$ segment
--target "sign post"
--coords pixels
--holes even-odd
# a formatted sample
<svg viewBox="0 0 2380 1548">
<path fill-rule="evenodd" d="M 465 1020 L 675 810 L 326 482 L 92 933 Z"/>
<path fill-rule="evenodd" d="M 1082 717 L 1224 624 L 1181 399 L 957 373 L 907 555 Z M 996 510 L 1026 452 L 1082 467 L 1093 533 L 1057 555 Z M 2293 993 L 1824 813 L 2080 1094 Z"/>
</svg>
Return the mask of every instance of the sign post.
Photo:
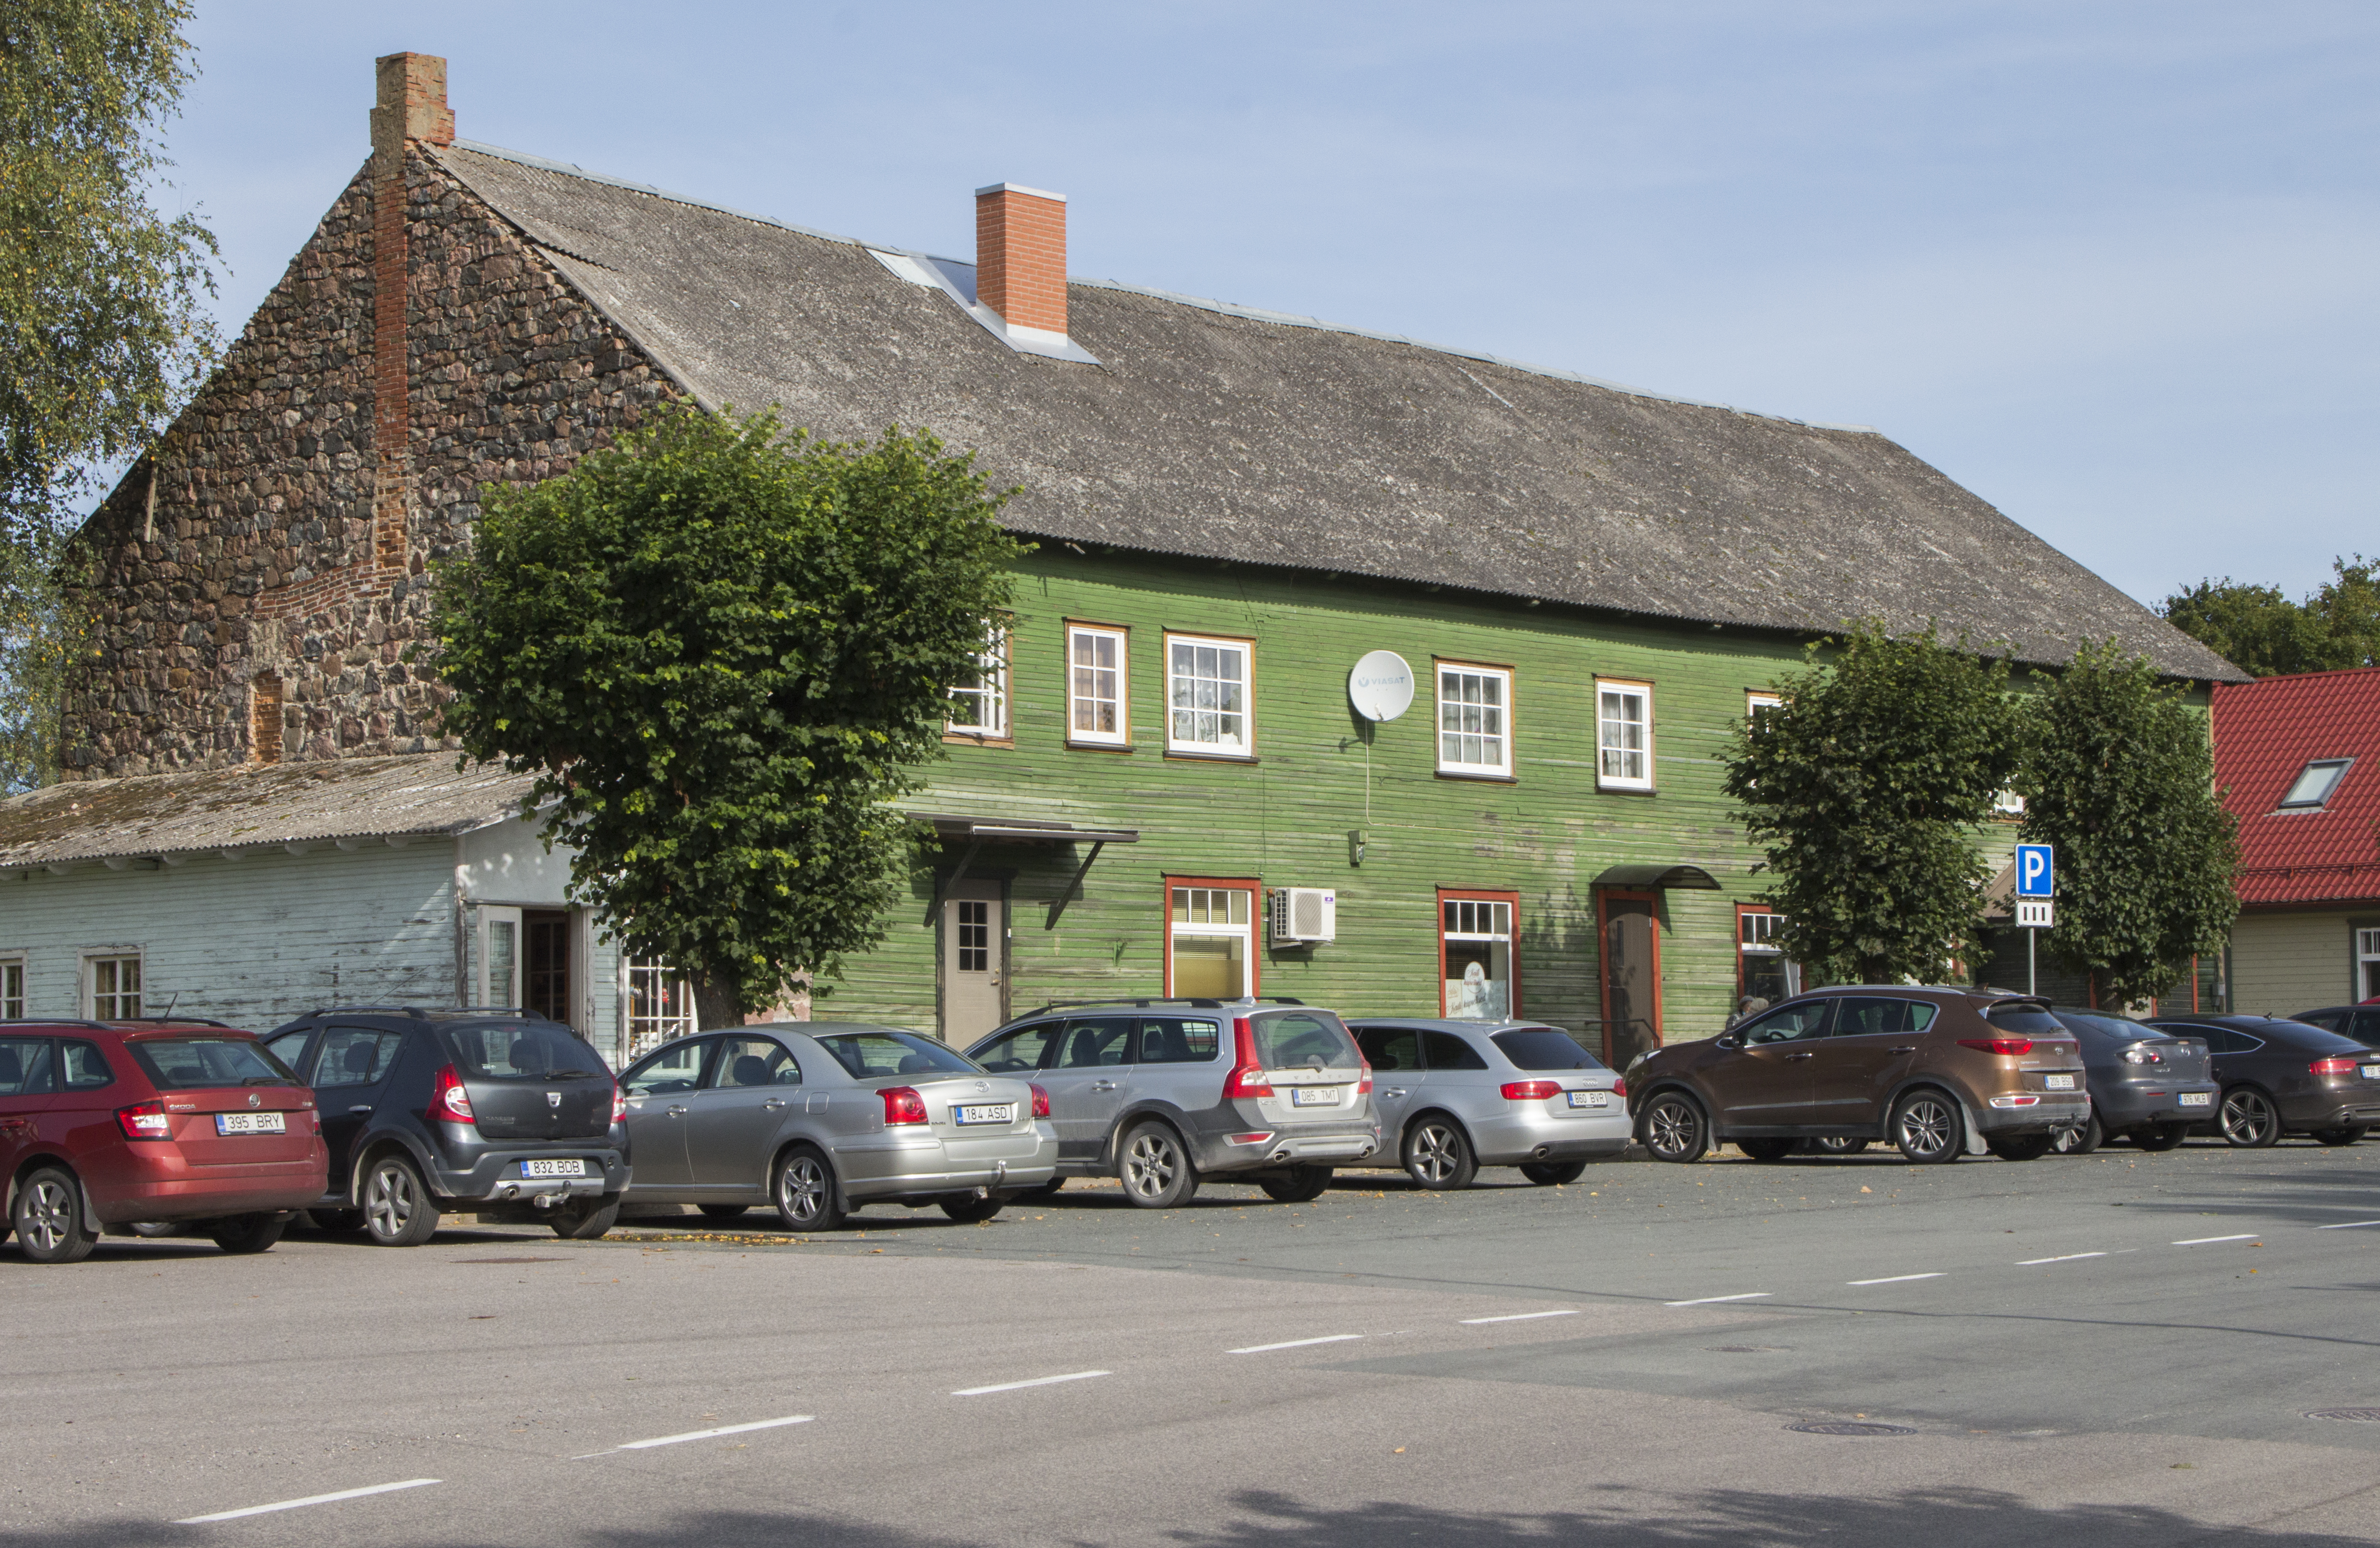
<svg viewBox="0 0 2380 1548">
<path fill-rule="evenodd" d="M 2036 952 L 2038 931 L 2054 926 L 2054 853 L 2052 846 L 2020 844 L 2015 851 L 2015 922 L 2028 932 L 2028 993 L 2037 993 Z"/>
</svg>

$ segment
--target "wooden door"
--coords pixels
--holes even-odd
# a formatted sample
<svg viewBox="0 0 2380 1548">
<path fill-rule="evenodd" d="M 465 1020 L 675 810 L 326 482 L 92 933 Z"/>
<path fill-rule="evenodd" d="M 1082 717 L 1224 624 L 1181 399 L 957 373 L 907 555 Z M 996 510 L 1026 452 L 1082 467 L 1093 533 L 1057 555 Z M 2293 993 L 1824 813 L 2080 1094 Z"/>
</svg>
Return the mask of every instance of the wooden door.
<svg viewBox="0 0 2380 1548">
<path fill-rule="evenodd" d="M 1008 924 L 1003 884 L 995 879 L 968 879 L 954 885 L 943 901 L 941 923 L 941 1038 L 961 1050 L 1007 1019 L 1005 978 Z"/>
<path fill-rule="evenodd" d="M 1639 1054 L 1659 1046 L 1660 1014 L 1657 923 L 1651 900 L 1626 896 L 1606 896 L 1603 908 L 1603 964 L 1607 1062 L 1621 1071 Z"/>
</svg>

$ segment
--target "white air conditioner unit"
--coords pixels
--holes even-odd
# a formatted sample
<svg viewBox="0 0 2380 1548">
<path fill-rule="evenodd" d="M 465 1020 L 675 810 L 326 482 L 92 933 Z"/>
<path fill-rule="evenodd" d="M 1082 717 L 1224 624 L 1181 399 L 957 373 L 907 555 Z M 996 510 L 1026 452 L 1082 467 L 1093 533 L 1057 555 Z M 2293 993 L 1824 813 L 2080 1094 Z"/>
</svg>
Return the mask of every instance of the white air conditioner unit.
<svg viewBox="0 0 2380 1548">
<path fill-rule="evenodd" d="M 1330 942 L 1335 938 L 1336 893 L 1329 889 L 1285 887 L 1271 891 L 1269 935 L 1273 945 L 1291 945 Z"/>
</svg>

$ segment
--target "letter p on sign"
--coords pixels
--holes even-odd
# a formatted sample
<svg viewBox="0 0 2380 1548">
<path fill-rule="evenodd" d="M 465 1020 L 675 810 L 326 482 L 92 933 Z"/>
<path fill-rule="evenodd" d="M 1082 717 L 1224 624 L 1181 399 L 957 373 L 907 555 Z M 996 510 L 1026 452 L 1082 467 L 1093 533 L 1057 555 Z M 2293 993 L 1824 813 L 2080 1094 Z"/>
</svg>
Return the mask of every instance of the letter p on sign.
<svg viewBox="0 0 2380 1548">
<path fill-rule="evenodd" d="M 2018 845 L 2015 856 L 2016 879 L 2015 895 L 2021 897 L 2049 897 L 2054 892 L 2053 847 L 2047 845 Z"/>
</svg>

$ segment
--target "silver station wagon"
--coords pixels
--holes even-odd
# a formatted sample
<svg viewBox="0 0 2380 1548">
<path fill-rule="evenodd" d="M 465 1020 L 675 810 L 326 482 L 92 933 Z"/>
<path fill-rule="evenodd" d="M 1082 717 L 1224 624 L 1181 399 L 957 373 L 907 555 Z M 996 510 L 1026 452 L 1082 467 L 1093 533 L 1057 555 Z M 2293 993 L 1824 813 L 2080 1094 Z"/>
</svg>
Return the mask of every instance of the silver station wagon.
<svg viewBox="0 0 2380 1548">
<path fill-rule="evenodd" d="M 1383 1018 L 1358 1020 L 1353 1029 L 1373 1072 L 1384 1144 L 1377 1165 L 1401 1165 L 1424 1188 L 1451 1189 L 1468 1186 L 1480 1165 L 1514 1165 L 1533 1184 L 1556 1185 L 1577 1179 L 1589 1160 L 1621 1153 L 1632 1138 L 1622 1079 L 1566 1032 L 1539 1023 Z"/>
<path fill-rule="evenodd" d="M 1287 1001 L 1187 999 L 1120 1002 L 1045 1009 L 1017 1020 L 976 1043 L 968 1052 L 989 1072 L 1033 1079 L 1048 1090 L 1060 1148 L 1053 1191 L 1069 1176 L 1117 1176 L 1132 1204 L 1166 1209 L 1187 1202 L 1207 1176 L 1258 1184 L 1274 1200 L 1303 1202 L 1325 1191 L 1334 1165 L 1357 1164 L 1375 1153 L 1381 1140 L 1371 1113 L 1371 1078 L 1352 1036 L 1335 1013 Z"/>
<path fill-rule="evenodd" d="M 989 1220 L 1014 1192 L 1050 1183 L 1059 1151 L 1046 1092 L 1029 1080 L 991 1075 L 933 1039 L 868 1024 L 809 1022 L 750 1026 L 673 1041 L 635 1064 L 621 1077 L 633 1173 L 623 1203 L 692 1203 L 714 1217 L 731 1218 L 764 1202 L 793 1230 L 826 1230 L 866 1204 L 938 1205 L 954 1221 Z"/>
</svg>

